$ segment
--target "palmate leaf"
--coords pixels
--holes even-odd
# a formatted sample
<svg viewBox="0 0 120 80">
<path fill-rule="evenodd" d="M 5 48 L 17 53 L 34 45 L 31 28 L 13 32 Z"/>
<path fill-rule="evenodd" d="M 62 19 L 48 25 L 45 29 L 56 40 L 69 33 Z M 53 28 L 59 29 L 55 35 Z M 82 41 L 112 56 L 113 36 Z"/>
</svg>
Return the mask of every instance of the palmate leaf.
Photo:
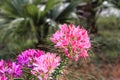
<svg viewBox="0 0 120 80">
<path fill-rule="evenodd" d="M 8 14 L 1 11 L 0 14 L 0 19 L 13 19 L 15 17 L 8 15 Z"/>
<path fill-rule="evenodd" d="M 5 41 L 9 40 L 12 41 L 20 39 L 20 40 L 25 39 L 23 40 L 31 39 L 31 40 L 36 37 L 34 35 L 33 33 L 32 35 L 33 31 L 30 25 L 30 20 L 29 19 L 25 20 L 24 18 L 20 18 L 15 20 L 14 20 L 10 23 L 7 25 L 2 26 L 0 27 L 1 31 L 0 29 L 1 40 L 2 39 Z"/>
<path fill-rule="evenodd" d="M 0 29 L 3 28 L 3 25 L 8 24 L 10 23 L 11 19 L 6 19 L 8 20 L 4 19 L 0 19 Z"/>
<path fill-rule="evenodd" d="M 36 14 L 38 13 L 38 9 L 35 5 L 29 4 L 30 2 L 30 0 L 15 0 L 9 1 L 11 0 L 5 0 L 4 2 L 5 6 L 4 4 L 1 9 L 2 9 L 2 12 L 0 12 L 0 26 L 1 24 L 0 28 L 1 30 L 0 35 L 2 35 L 2 39 L 17 39 L 21 37 L 22 39 L 22 37 L 26 39 L 27 38 L 28 38 L 32 36 L 31 34 L 33 33 L 32 31 L 33 27 L 31 27 L 30 19 L 33 18 L 33 20 L 37 19 L 34 17 L 38 16 Z M 26 9 L 25 11 L 22 9 Z"/>
<path fill-rule="evenodd" d="M 28 1 L 30 0 L 11 0 L 13 1 L 9 0 L 5 0 L 3 3 L 4 5 L 2 7 L 3 10 L 7 13 L 11 15 L 18 16 L 22 16 L 23 12 L 21 11 L 24 5 L 30 3 Z"/>
<path fill-rule="evenodd" d="M 54 7 L 56 1 L 54 0 L 48 0 L 48 2 L 46 4 L 45 8 L 45 12 L 47 12 Z"/>
<path fill-rule="evenodd" d="M 36 4 L 34 5 L 38 5 L 44 0 L 32 0 L 32 3 Z"/>
<path fill-rule="evenodd" d="M 44 10 L 42 11 L 39 10 L 38 18 L 37 22 L 38 22 L 42 21 L 40 20 L 47 17 L 49 12 L 56 6 L 56 4 L 60 3 L 59 0 L 58 1 L 54 0 L 48 0 L 44 6 L 45 6 Z"/>
<path fill-rule="evenodd" d="M 16 29 L 16 25 L 20 24 L 18 23 L 20 22 L 16 20 L 15 22 L 15 20 L 13 21 L 14 20 L 11 21 L 7 24 L 5 24 L 1 26 L 0 27 L 0 31 L 1 29 L 0 34 L 2 37 L 1 39 L 6 40 L 6 38 L 9 39 L 9 37 L 13 37 L 14 39 L 13 35 L 14 33 L 12 32 Z M 17 23 L 15 25 L 14 23 L 17 21 Z M 14 25 L 13 26 L 13 24 L 14 24 Z"/>
<path fill-rule="evenodd" d="M 82 1 L 77 0 L 75 1 L 70 2 L 72 3 L 65 3 L 57 4 L 50 12 L 48 17 L 53 20 L 61 23 L 62 21 L 62 23 L 67 21 L 68 20 L 72 21 L 72 19 L 77 19 L 79 18 L 75 16 L 76 15 L 77 15 L 75 12 L 75 10 L 76 6 Z M 71 16 L 71 14 L 72 14 L 72 15 Z M 73 15 L 74 13 L 74 16 Z"/>
<path fill-rule="evenodd" d="M 62 12 L 56 19 L 56 20 L 62 17 L 64 17 L 70 14 L 70 12 L 73 12 L 75 8 L 80 2 L 79 0 L 75 0 L 77 1 L 72 1 Z"/>
<path fill-rule="evenodd" d="M 62 4 L 55 5 L 57 6 L 53 8 L 49 14 L 49 17 L 54 20 L 57 19 L 58 16 L 62 14 L 60 13 L 64 13 L 63 12 L 66 8 L 67 6 L 68 8 L 69 3 L 64 3 L 66 4 L 60 3 Z"/>
<path fill-rule="evenodd" d="M 9 1 L 11 0 L 5 0 L 4 3 L 3 7 L 2 7 L 4 11 L 7 11 L 5 12 L 11 14 L 9 15 L 13 15 L 13 14 L 20 17 L 25 17 L 30 15 L 28 14 L 33 15 L 33 11 L 35 13 L 38 12 L 38 9 L 36 4 L 33 3 L 36 1 L 37 2 L 41 2 L 42 0 L 15 0 Z M 40 3 L 38 3 L 38 4 L 39 4 Z M 24 9 L 25 9 L 25 10 L 24 11 Z M 27 14 L 26 15 L 26 13 L 27 13 Z M 35 15 L 36 14 L 34 14 L 34 15 Z"/>
<path fill-rule="evenodd" d="M 29 4 L 25 6 L 24 7 L 23 11 L 24 10 L 23 12 L 25 13 L 25 17 L 29 17 L 34 19 L 33 20 L 37 19 L 37 17 L 39 10 L 37 6 L 33 4 Z"/>
</svg>

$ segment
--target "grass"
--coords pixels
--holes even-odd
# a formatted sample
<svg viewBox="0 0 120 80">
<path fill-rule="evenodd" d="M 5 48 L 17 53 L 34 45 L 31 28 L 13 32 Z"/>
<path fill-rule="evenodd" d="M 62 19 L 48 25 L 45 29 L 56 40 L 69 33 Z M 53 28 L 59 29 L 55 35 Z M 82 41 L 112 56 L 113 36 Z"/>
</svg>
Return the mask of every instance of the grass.
<svg viewBox="0 0 120 80">
<path fill-rule="evenodd" d="M 119 24 L 120 19 L 119 18 L 115 18 L 113 15 L 112 17 L 104 18 L 102 18 L 98 19 L 97 23 L 99 31 L 98 34 L 99 35 L 95 37 L 95 41 L 96 39 L 99 45 L 100 43 L 99 50 L 100 48 L 100 53 L 102 53 L 110 57 L 114 56 L 113 57 L 117 56 L 117 54 L 120 54 L 120 22 Z"/>
</svg>

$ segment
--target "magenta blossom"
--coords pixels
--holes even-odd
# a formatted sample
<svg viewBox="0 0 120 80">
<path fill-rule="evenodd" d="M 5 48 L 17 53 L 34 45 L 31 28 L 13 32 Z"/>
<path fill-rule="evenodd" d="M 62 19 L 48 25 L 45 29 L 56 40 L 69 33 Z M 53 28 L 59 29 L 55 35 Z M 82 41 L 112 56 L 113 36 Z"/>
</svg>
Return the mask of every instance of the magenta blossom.
<svg viewBox="0 0 120 80">
<path fill-rule="evenodd" d="M 21 76 L 20 75 L 22 74 L 21 66 L 17 64 L 15 63 L 17 62 L 12 62 L 11 67 L 8 68 L 8 74 L 9 74 L 14 77 L 16 78 Z"/>
<path fill-rule="evenodd" d="M 5 61 L 3 60 L 1 60 L 0 63 L 0 75 L 2 75 L 8 71 L 8 66 L 5 65 L 7 65 Z"/>
<path fill-rule="evenodd" d="M 21 66 L 17 64 L 15 62 L 11 62 L 11 61 L 4 61 L 4 60 L 2 60 L 0 61 L 0 75 L 2 75 L 2 76 L 0 76 L 2 80 L 3 79 L 3 80 L 7 80 L 7 77 L 10 77 L 10 78 L 17 78 L 17 77 L 20 77 L 22 73 Z M 6 77 L 6 76 L 8 76 Z M 4 79 L 3 78 L 4 78 Z"/>
<path fill-rule="evenodd" d="M 35 60 L 37 60 L 33 63 L 34 67 L 32 71 L 31 71 L 33 75 L 37 76 L 40 80 L 47 80 L 51 74 L 52 73 L 53 73 L 56 68 L 60 65 L 60 57 L 59 56 L 55 56 L 57 55 L 52 53 L 47 53 L 43 55 L 41 55 L 41 56 L 37 58 L 36 56 Z"/>
<path fill-rule="evenodd" d="M 67 57 L 70 58 L 75 59 L 77 61 L 79 58 L 88 56 L 87 51 L 91 46 L 90 39 L 89 39 L 87 31 L 83 28 L 78 27 L 80 26 L 76 27 L 72 24 L 68 25 L 66 24 L 61 25 L 59 28 L 61 29 L 55 32 L 57 33 L 53 34 L 53 35 L 50 39 L 52 42 L 56 44 L 55 46 L 59 48 L 63 49 Z"/>
<path fill-rule="evenodd" d="M 38 57 L 44 54 L 44 52 L 40 50 L 36 49 L 28 49 L 22 52 L 22 53 L 18 55 L 17 60 L 17 62 L 21 65 L 25 67 L 25 66 L 30 67 L 31 67 L 31 65 L 33 61 L 34 58 L 37 57 Z"/>
<path fill-rule="evenodd" d="M 8 78 L 4 75 L 0 75 L 0 80 L 8 80 Z"/>
</svg>

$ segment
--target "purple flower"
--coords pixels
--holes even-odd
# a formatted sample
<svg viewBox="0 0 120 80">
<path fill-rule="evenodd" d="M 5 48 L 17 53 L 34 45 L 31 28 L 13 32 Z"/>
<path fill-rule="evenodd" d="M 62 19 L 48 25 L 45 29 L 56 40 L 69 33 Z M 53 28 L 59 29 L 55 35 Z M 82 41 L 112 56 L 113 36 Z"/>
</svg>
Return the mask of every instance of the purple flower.
<svg viewBox="0 0 120 80">
<path fill-rule="evenodd" d="M 22 73 L 21 67 L 18 63 L 17 65 L 16 62 L 13 62 L 12 65 L 8 70 L 8 74 L 16 78 L 17 78 L 18 76 L 19 78 Z"/>
<path fill-rule="evenodd" d="M 4 75 L 0 75 L 0 80 L 8 80 L 8 78 Z"/>
<path fill-rule="evenodd" d="M 8 72 L 8 65 L 7 67 L 8 64 L 3 60 L 1 60 L 0 63 L 0 75 L 4 75 L 3 74 Z"/>
<path fill-rule="evenodd" d="M 21 77 L 19 76 L 22 74 L 22 70 L 20 65 L 16 64 L 16 62 L 8 61 L 1 60 L 0 63 L 0 76 L 1 74 L 0 78 L 1 78 L 0 80 L 8 80 L 7 79 L 5 76 L 13 78 Z M 1 77 L 1 76 L 2 76 L 3 77 Z M 5 79 L 3 79 L 3 78 L 4 78 Z"/>
<path fill-rule="evenodd" d="M 40 50 L 36 49 L 28 49 L 22 52 L 22 53 L 18 55 L 17 60 L 18 64 L 23 65 L 21 66 L 26 67 L 27 65 L 27 67 L 31 66 L 31 64 L 34 60 L 35 57 L 38 57 L 44 54 L 44 52 Z"/>
</svg>

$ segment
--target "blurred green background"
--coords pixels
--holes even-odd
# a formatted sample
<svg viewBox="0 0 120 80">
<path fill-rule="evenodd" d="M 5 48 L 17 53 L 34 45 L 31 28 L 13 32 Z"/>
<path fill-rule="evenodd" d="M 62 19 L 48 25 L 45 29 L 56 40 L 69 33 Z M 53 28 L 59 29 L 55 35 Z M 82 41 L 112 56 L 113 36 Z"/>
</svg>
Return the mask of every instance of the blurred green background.
<svg viewBox="0 0 120 80">
<path fill-rule="evenodd" d="M 105 63 L 105 62 L 110 63 L 110 65 L 116 64 L 116 60 L 120 59 L 116 57 L 120 56 L 120 0 L 0 0 L 0 59 L 6 59 L 15 58 L 17 54 L 24 50 L 28 48 L 37 48 L 45 50 L 51 51 L 51 48 L 52 44 L 49 40 L 50 35 L 55 32 L 60 24 L 66 23 L 68 24 L 73 23 L 77 26 L 78 25 L 87 29 L 90 36 L 92 47 L 90 51 L 90 54 L 95 56 L 91 56 L 91 60 L 92 59 L 90 63 L 95 63 L 95 65 L 100 62 Z M 71 79 L 71 75 L 68 75 L 68 79 L 71 80 L 114 80 L 116 79 L 111 78 L 108 76 L 98 75 L 99 77 L 90 74 L 90 79 L 86 78 L 85 79 L 83 75 L 78 75 L 76 79 L 74 75 Z M 116 73 L 113 73 L 117 75 L 119 76 L 117 76 L 111 75 L 114 77 L 120 78 L 120 72 Z M 77 72 L 72 74 L 75 74 L 73 75 L 80 74 L 80 72 Z M 99 68 L 99 64 L 97 64 L 96 68 Z M 77 65 L 80 63 L 76 64 Z M 107 74 L 110 72 L 106 73 Z"/>
</svg>

